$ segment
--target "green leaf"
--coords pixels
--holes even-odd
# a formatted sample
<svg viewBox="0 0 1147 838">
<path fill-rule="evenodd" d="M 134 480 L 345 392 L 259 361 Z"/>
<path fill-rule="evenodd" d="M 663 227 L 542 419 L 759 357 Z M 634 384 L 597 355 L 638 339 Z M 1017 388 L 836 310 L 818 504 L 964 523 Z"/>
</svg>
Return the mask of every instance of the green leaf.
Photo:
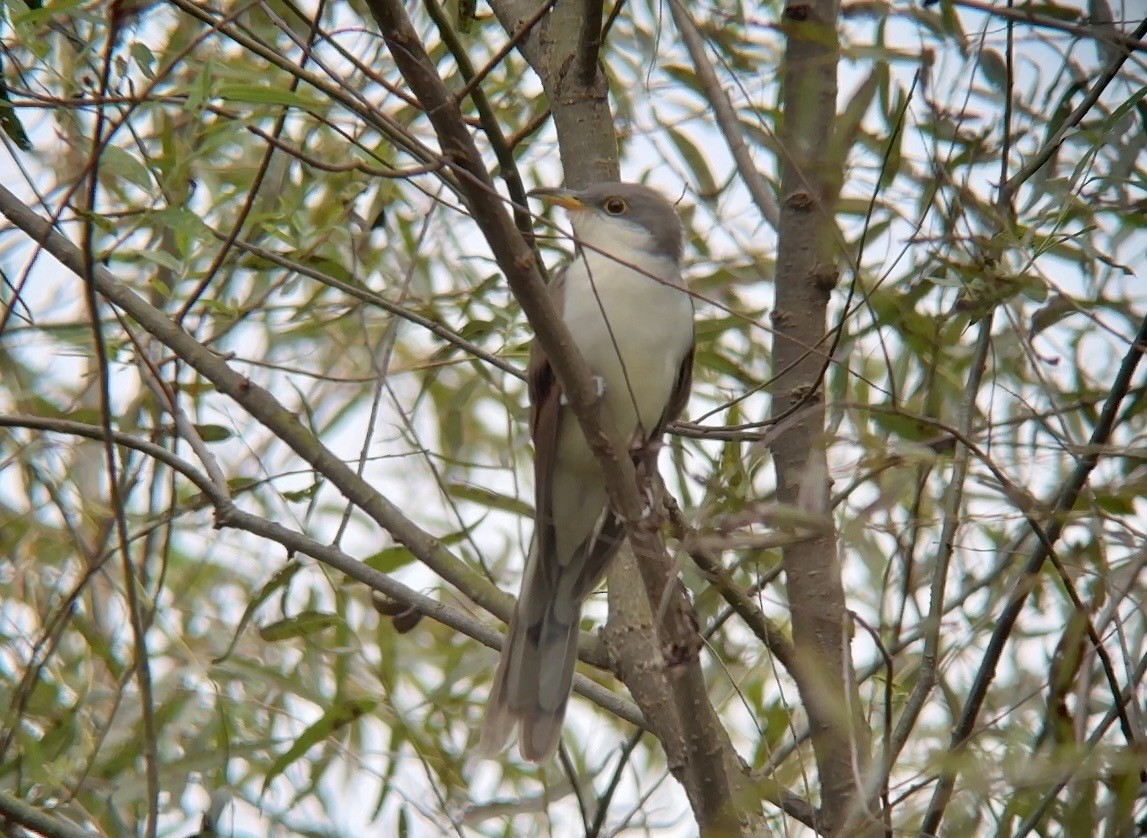
<svg viewBox="0 0 1147 838">
<path fill-rule="evenodd" d="M 286 88 L 246 83 L 225 83 L 217 86 L 214 91 L 214 95 L 230 103 L 268 104 L 295 107 L 308 110 L 322 108 L 323 102 L 317 98 L 312 98 Z"/>
<path fill-rule="evenodd" d="M 149 219 L 158 225 L 166 227 L 191 239 L 197 239 L 210 232 L 199 215 L 186 207 L 176 206 L 170 206 L 148 214 Z"/>
<path fill-rule="evenodd" d="M 27 12 L 13 16 L 13 23 L 17 26 L 22 27 L 35 28 L 48 23 L 55 17 L 64 15 L 68 12 L 83 5 L 86 0 L 57 0 L 44 8 L 38 4 Z"/>
<path fill-rule="evenodd" d="M 1108 492 L 1096 492 L 1095 500 L 1100 509 L 1114 516 L 1132 516 L 1135 511 L 1135 504 L 1133 498 Z M 1081 497 L 1075 508 L 1087 509 L 1089 505 Z"/>
<path fill-rule="evenodd" d="M 130 254 L 130 258 L 137 258 L 145 262 L 157 265 L 178 275 L 182 272 L 182 263 L 175 257 L 166 251 L 155 249 L 145 249 Z M 128 254 L 122 254 L 122 261 L 129 261 Z M 164 296 L 170 296 L 170 288 L 167 292 Z M 113 261 L 118 254 L 113 254 Z"/>
<path fill-rule="evenodd" d="M 452 482 L 448 484 L 448 491 L 452 496 L 478 504 L 488 508 L 507 512 L 527 518 L 532 518 L 534 513 L 532 505 L 514 497 L 502 494 L 486 488 L 464 483 Z"/>
<path fill-rule="evenodd" d="M 1053 294 L 1044 305 L 1037 310 L 1031 317 L 1031 324 L 1028 335 L 1029 339 L 1070 315 L 1079 311 L 1083 308 L 1071 298 L 1058 294 Z"/>
<path fill-rule="evenodd" d="M 698 193 L 701 198 L 707 200 L 713 200 L 720 194 L 721 190 L 717 185 L 705 156 L 697 145 L 683 133 L 672 127 L 666 127 L 666 133 L 694 177 Z"/>
<path fill-rule="evenodd" d="M 265 793 L 271 782 L 282 773 L 293 763 L 305 755 L 313 746 L 318 744 L 345 726 L 355 721 L 373 710 L 377 705 L 377 699 L 361 698 L 342 702 L 332 707 L 317 721 L 304 730 L 287 751 L 276 759 L 269 768 L 263 782 L 263 792 Z"/>
<path fill-rule="evenodd" d="M 384 549 L 372 555 L 364 560 L 364 564 L 381 573 L 388 574 L 415 561 L 416 557 L 409 549 L 403 546 L 393 546 Z"/>
<path fill-rule="evenodd" d="M 102 425 L 102 412 L 97 408 L 77 408 L 67 414 L 66 418 L 75 422 L 92 425 Z"/>
<path fill-rule="evenodd" d="M 880 429 L 892 435 L 908 441 L 921 442 L 931 439 L 936 433 L 934 427 L 911 416 L 900 412 L 890 412 L 886 410 L 876 410 L 870 414 L 872 422 Z"/>
<path fill-rule="evenodd" d="M 150 171 L 136 158 L 118 146 L 108 144 L 100 155 L 100 169 L 109 172 L 130 183 L 150 193 L 154 186 Z"/>
<path fill-rule="evenodd" d="M 227 483 L 229 491 L 233 494 L 237 494 L 247 491 L 257 485 L 259 481 L 253 478 L 242 476 L 236 476 L 228 479 Z"/>
<path fill-rule="evenodd" d="M 305 610 L 294 616 L 285 618 L 259 628 L 260 637 L 267 642 L 275 642 L 298 637 L 304 637 L 319 633 L 338 624 L 343 619 L 338 615 L 333 613 L 314 610 Z"/>
<path fill-rule="evenodd" d="M 877 62 L 868 76 L 848 98 L 844 111 L 838 116 L 835 134 L 839 143 L 837 153 L 841 155 L 841 159 L 845 159 L 860 132 L 861 125 L 874 97 L 884 80 L 890 76 L 887 62 Z"/>
<path fill-rule="evenodd" d="M 1024 11 L 1030 14 L 1051 17 L 1062 21 L 1075 22 L 1080 22 L 1084 20 L 1083 11 L 1076 6 L 1070 6 L 1060 5 L 1053 2 L 1038 3 L 1027 3 L 1023 5 Z"/>
<path fill-rule="evenodd" d="M 212 663 L 217 665 L 225 661 L 232 653 L 239 637 L 257 609 L 274 593 L 287 585 L 296 573 L 302 568 L 302 563 L 295 561 L 289 561 L 269 579 L 249 602 L 241 618 L 230 643 L 226 650 L 219 656 L 213 659 Z"/>
<path fill-rule="evenodd" d="M 956 12 L 954 3 L 949 0 L 943 0 L 940 10 L 942 31 L 951 36 L 959 48 L 961 55 L 967 56 L 967 45 L 969 41 L 964 31 L 959 17 Z"/>
<path fill-rule="evenodd" d="M 196 424 L 194 427 L 203 441 L 208 443 L 224 441 L 232 437 L 232 431 L 224 426 L 213 424 Z"/>
<path fill-rule="evenodd" d="M 146 78 L 150 80 L 154 79 L 154 67 L 156 59 L 153 53 L 145 44 L 140 41 L 134 41 L 130 48 L 130 52 L 140 70 L 141 74 Z"/>
<path fill-rule="evenodd" d="M 314 498 L 317 492 L 322 485 L 320 481 L 316 481 L 311 485 L 303 489 L 292 491 L 286 491 L 282 492 L 283 498 L 290 502 L 308 502 Z"/>
<path fill-rule="evenodd" d="M 296 251 L 291 251 L 283 254 L 284 257 L 344 283 L 362 286 L 360 281 L 347 267 L 344 263 L 318 254 Z M 273 270 L 282 270 L 279 266 L 266 260 L 260 260 L 262 264 Z"/>
<path fill-rule="evenodd" d="M 27 134 L 11 103 L 8 87 L 4 79 L 0 75 L 0 126 L 21 151 L 30 152 L 33 147 Z M 0 73 L 2 73 L 2 64 L 0 64 Z"/>
</svg>

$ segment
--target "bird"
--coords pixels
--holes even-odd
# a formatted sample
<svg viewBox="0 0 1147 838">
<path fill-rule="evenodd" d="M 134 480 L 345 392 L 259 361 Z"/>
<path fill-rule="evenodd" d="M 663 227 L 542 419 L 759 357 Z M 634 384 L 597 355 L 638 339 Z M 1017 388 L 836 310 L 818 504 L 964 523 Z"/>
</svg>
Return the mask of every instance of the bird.
<svg viewBox="0 0 1147 838">
<path fill-rule="evenodd" d="M 636 183 L 597 183 L 582 189 L 537 189 L 530 196 L 561 206 L 568 213 L 576 246 L 574 258 L 548 285 L 551 297 L 595 381 L 606 427 L 619 431 L 637 460 L 655 454 L 667 424 L 682 414 L 690 394 L 695 343 L 693 299 L 682 275 L 685 230 L 673 204 L 656 190 Z M 549 361 L 535 339 L 531 346 L 527 377 L 530 406 L 530 430 L 535 451 L 535 527 L 517 600 L 489 697 L 478 752 L 490 758 L 501 752 L 517 725 L 519 751 L 525 760 L 539 764 L 552 756 L 557 747 L 571 690 L 582 604 L 604 577 L 625 536 L 624 522 L 610 509 L 602 470 L 567 403 Z"/>
</svg>

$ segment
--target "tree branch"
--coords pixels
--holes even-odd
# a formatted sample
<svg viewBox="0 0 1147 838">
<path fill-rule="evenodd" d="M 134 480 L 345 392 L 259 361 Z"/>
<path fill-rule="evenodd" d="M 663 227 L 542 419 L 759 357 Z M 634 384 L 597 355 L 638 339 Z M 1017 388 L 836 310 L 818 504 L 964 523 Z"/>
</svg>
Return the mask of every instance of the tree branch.
<svg viewBox="0 0 1147 838">
<path fill-rule="evenodd" d="M 604 0 L 583 0 L 583 9 L 575 62 L 575 71 L 579 84 L 591 88 L 597 81 L 599 70 L 599 53 L 602 45 L 603 29 L 603 12 Z"/>
<path fill-rule="evenodd" d="M 282 545 L 290 551 L 309 556 L 428 618 L 432 619 L 495 650 L 501 650 L 502 635 L 482 622 L 450 605 L 431 598 L 378 571 L 335 547 L 237 508 L 226 492 L 190 463 L 162 446 L 119 431 L 112 431 L 115 444 L 141 453 L 167 465 L 194 484 L 216 511 L 216 525 L 247 532 Z M 580 674 L 575 674 L 575 691 L 607 711 L 643 730 L 650 730 L 637 706 Z M 63 419 L 13 414 L 0 414 L 0 427 L 21 428 L 71 435 L 99 441 L 104 438 L 102 429 L 96 426 Z M 600 667 L 604 664 L 591 659 L 586 661 Z"/>
<path fill-rule="evenodd" d="M 1122 362 L 1084 452 L 1058 497 L 1044 538 L 1037 540 L 1013 589 L 1011 599 L 998 618 L 961 714 L 952 732 L 949 753 L 953 758 L 944 763 L 950 768 L 940 777 L 921 830 L 921 836 L 937 835 L 944 812 L 952 794 L 960 765 L 958 757 L 969 741 L 981 708 L 1015 624 L 1029 596 L 1036 588 L 1035 580 L 1048 556 L 1050 547 L 1060 536 L 1079 495 L 1097 464 L 1102 450 L 1109 440 L 1116 423 L 1118 411 L 1129 390 L 1133 376 L 1147 348 L 1147 318 L 1144 318 Z"/>
<path fill-rule="evenodd" d="M 49 815 L 4 791 L 0 791 L 0 813 L 5 821 L 18 824 L 48 838 L 93 838 L 94 833 L 54 816 Z M 102 439 L 102 433 L 95 439 Z"/>
<path fill-rule="evenodd" d="M 723 88 L 705 49 L 705 42 L 688 12 L 679 0 L 670 0 L 670 10 L 691 59 L 706 100 L 713 110 L 713 115 L 734 159 L 737 171 L 762 217 L 774 230 L 778 228 L 780 211 L 776 198 L 754 162 L 745 141 L 736 112 L 729 97 Z"/>
</svg>

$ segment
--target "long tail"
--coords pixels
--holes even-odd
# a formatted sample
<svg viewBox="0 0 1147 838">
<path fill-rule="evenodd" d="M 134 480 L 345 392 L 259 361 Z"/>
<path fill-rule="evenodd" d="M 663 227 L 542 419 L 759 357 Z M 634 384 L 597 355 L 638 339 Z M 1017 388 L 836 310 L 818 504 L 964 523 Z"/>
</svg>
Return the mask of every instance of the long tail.
<svg viewBox="0 0 1147 838">
<path fill-rule="evenodd" d="M 565 584 L 555 590 L 545 572 L 539 572 L 536 548 L 531 551 L 519 601 L 509 627 L 487 708 L 479 745 L 480 753 L 493 755 L 502 750 L 516 723 L 520 723 L 519 748 L 524 759 L 536 763 L 548 759 L 556 750 L 572 685 L 582 600 Z"/>
</svg>

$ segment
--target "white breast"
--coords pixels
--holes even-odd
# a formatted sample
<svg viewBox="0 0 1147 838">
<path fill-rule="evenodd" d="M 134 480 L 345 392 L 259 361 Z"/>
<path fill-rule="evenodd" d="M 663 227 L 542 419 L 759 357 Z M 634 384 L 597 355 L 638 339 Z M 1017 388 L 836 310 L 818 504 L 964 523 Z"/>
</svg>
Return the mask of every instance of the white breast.
<svg viewBox="0 0 1147 838">
<path fill-rule="evenodd" d="M 660 283 L 643 272 L 679 281 L 678 267 L 670 260 L 640 251 L 628 258 L 631 268 L 605 255 L 585 249 L 568 268 L 564 291 L 564 320 L 593 373 L 605 380 L 605 409 L 627 441 L 639 432 L 644 437 L 654 428 L 664 412 L 684 358 L 693 340 L 693 302 L 683 287 Z"/>
</svg>

